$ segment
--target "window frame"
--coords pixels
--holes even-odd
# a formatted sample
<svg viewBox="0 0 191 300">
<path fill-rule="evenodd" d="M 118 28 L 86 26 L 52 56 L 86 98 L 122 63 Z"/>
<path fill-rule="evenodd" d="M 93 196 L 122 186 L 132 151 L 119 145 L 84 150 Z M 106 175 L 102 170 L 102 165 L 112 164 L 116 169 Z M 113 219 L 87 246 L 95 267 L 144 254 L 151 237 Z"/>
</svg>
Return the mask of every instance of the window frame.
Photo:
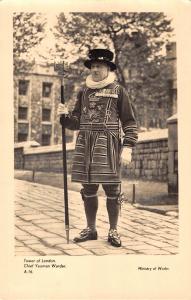
<svg viewBox="0 0 191 300">
<path fill-rule="evenodd" d="M 24 142 L 28 140 L 28 133 L 21 133 L 19 132 L 17 136 L 18 142 Z M 20 139 L 19 136 L 26 136 L 26 139 Z"/>
<path fill-rule="evenodd" d="M 41 145 L 44 146 L 49 146 L 51 143 L 51 135 L 49 134 L 42 134 L 41 139 Z M 43 137 L 45 137 L 45 136 L 49 137 L 49 143 L 44 143 L 44 141 Z"/>
<path fill-rule="evenodd" d="M 26 96 L 28 93 L 29 84 L 29 80 L 21 79 L 19 79 L 18 88 L 18 92 L 20 96 Z M 21 82 L 23 82 L 27 85 L 26 86 L 24 90 L 24 93 L 23 91 L 21 88 Z M 22 92 L 20 91 L 22 90 Z"/>
<path fill-rule="evenodd" d="M 42 97 L 45 98 L 50 98 L 51 97 L 52 89 L 52 82 L 43 82 L 42 85 Z M 46 92 L 46 87 L 50 88 L 49 89 L 49 93 Z"/>
<path fill-rule="evenodd" d="M 18 108 L 18 120 L 28 120 L 28 107 L 24 107 L 20 106 Z M 21 110 L 26 110 L 25 113 L 21 112 Z M 21 116 L 24 115 L 24 117 Z"/>
<path fill-rule="evenodd" d="M 51 109 L 47 108 L 42 108 L 42 122 L 51 122 L 51 113 L 52 113 Z M 48 114 L 45 113 L 48 112 Z"/>
</svg>

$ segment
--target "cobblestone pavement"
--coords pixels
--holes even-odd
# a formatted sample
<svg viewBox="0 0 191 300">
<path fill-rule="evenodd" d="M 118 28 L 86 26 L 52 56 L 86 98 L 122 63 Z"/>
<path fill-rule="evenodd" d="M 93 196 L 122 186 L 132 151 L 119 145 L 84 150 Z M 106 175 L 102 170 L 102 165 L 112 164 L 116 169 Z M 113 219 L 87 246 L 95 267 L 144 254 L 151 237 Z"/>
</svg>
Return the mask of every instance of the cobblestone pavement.
<svg viewBox="0 0 191 300">
<path fill-rule="evenodd" d="M 25 181 L 15 180 L 15 254 L 27 256 L 40 255 L 72 255 L 76 256 L 83 255 L 133 254 L 160 255 L 169 255 L 178 253 L 178 219 L 173 216 L 166 216 L 144 210 L 140 210 L 128 203 L 124 202 L 118 228 L 122 239 L 122 247 L 115 248 L 108 244 L 107 240 L 108 228 L 108 219 L 105 204 L 105 199 L 100 197 L 97 219 L 98 240 L 76 244 L 71 241 L 85 225 L 85 219 L 83 207 L 83 203 L 78 192 L 69 191 L 70 229 L 70 243 L 67 245 L 64 223 L 63 193 L 62 189 Z"/>
</svg>

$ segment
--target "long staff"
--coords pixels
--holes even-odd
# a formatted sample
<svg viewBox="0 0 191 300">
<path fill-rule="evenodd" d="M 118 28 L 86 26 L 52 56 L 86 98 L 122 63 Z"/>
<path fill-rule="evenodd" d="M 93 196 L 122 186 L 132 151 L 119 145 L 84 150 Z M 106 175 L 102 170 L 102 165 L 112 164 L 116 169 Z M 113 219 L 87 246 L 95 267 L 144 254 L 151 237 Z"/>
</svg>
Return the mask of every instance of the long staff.
<svg viewBox="0 0 191 300">
<path fill-rule="evenodd" d="M 64 192 L 64 202 L 65 222 L 65 227 L 66 233 L 67 243 L 69 243 L 69 215 L 68 200 L 68 196 L 67 177 L 67 166 L 66 147 L 66 141 L 65 122 L 65 115 L 62 115 L 61 117 L 62 131 L 62 146 L 63 166 L 63 172 Z M 61 103 L 64 104 L 65 104 L 64 93 L 64 64 L 55 64 L 54 66 L 54 70 L 57 71 L 60 76 L 61 80 L 60 95 L 61 93 Z"/>
</svg>

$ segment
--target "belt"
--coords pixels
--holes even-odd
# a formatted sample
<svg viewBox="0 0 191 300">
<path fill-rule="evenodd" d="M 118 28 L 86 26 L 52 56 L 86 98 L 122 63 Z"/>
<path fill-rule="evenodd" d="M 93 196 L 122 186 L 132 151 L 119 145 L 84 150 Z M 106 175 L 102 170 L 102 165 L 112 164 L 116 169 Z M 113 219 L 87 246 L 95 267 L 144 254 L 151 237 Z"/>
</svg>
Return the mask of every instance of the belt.
<svg viewBox="0 0 191 300">
<path fill-rule="evenodd" d="M 103 131 L 108 130 L 118 130 L 119 128 L 119 127 L 118 123 L 106 123 L 108 124 L 100 123 L 93 123 L 85 124 L 81 123 L 80 126 L 80 130 L 94 131 L 98 131 L 103 130 Z"/>
</svg>

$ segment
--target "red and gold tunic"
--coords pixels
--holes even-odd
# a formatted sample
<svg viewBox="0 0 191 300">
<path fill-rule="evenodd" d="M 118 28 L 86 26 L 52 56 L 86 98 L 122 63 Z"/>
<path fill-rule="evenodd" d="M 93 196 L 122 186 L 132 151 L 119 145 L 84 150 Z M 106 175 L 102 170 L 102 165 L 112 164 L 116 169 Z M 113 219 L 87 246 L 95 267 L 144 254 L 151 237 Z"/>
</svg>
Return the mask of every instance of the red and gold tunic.
<svg viewBox="0 0 191 300">
<path fill-rule="evenodd" d="M 65 124 L 67 128 L 74 130 L 79 130 L 78 137 L 77 137 L 72 170 L 72 181 L 84 183 L 102 183 L 109 184 L 120 183 L 120 156 L 122 144 L 121 141 L 121 125 L 124 133 L 123 146 L 132 147 L 137 143 L 137 127 L 135 118 L 128 94 L 125 91 L 118 83 L 114 82 L 104 88 L 98 89 L 85 88 L 80 91 L 73 111 L 66 119 Z"/>
</svg>

